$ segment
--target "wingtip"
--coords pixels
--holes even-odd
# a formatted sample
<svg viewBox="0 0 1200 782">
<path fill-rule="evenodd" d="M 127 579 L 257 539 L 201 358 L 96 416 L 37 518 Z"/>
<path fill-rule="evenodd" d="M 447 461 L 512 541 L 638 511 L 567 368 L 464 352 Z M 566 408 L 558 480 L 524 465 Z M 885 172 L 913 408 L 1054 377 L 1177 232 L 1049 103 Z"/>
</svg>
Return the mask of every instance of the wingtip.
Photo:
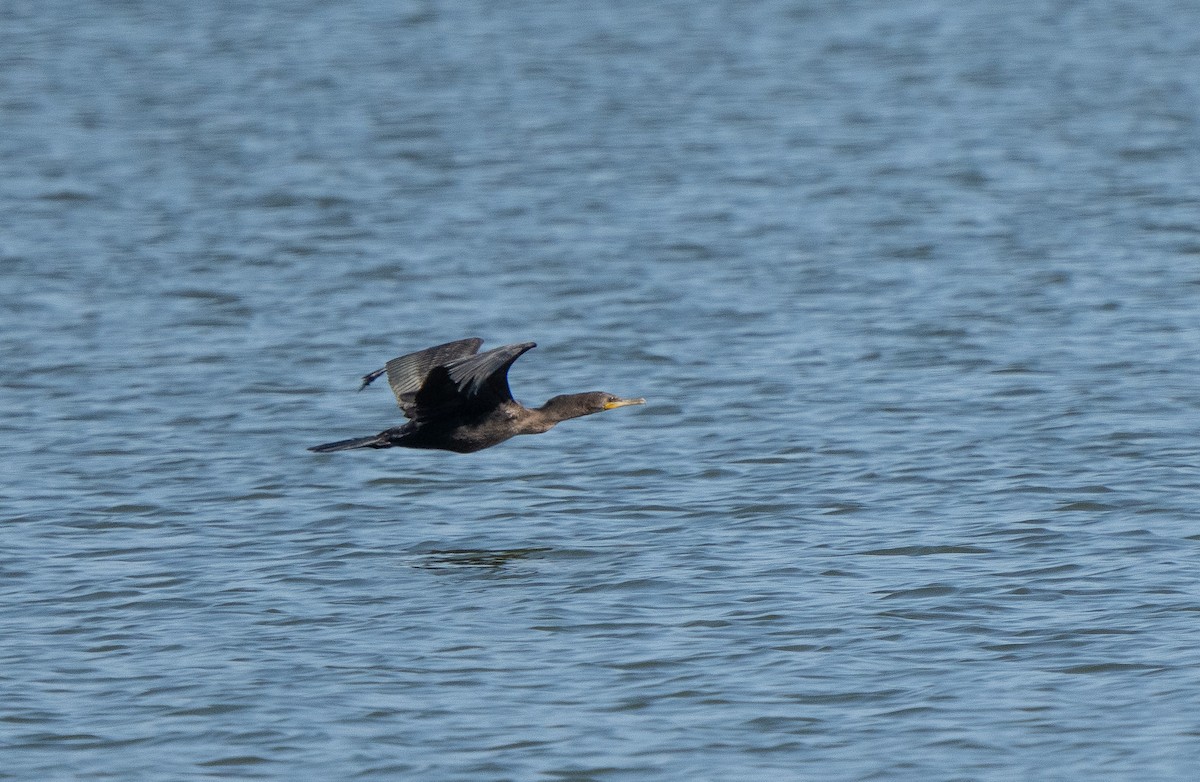
<svg viewBox="0 0 1200 782">
<path fill-rule="evenodd" d="M 358 391 L 365 389 L 369 385 L 376 379 L 386 372 L 386 367 L 385 367 L 362 376 L 362 381 Z"/>
</svg>

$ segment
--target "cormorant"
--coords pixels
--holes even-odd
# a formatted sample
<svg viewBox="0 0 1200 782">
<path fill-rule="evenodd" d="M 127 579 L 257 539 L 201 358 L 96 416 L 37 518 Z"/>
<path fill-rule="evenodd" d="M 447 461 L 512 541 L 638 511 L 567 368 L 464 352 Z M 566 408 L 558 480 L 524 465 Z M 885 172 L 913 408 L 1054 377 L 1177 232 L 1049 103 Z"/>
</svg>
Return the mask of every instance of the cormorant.
<svg viewBox="0 0 1200 782">
<path fill-rule="evenodd" d="M 470 338 L 439 345 L 390 360 L 385 367 L 364 376 L 360 390 L 384 373 L 408 422 L 371 436 L 343 440 L 310 447 L 310 451 L 321 453 L 361 448 L 409 447 L 469 453 L 494 446 L 516 435 L 544 433 L 561 421 L 619 407 L 644 404 L 644 399 L 623 399 L 605 392 L 591 392 L 554 396 L 539 408 L 526 408 L 512 398 L 507 378 L 509 368 L 518 357 L 537 345 L 531 342 L 508 345 L 477 354 L 483 340 Z"/>
</svg>

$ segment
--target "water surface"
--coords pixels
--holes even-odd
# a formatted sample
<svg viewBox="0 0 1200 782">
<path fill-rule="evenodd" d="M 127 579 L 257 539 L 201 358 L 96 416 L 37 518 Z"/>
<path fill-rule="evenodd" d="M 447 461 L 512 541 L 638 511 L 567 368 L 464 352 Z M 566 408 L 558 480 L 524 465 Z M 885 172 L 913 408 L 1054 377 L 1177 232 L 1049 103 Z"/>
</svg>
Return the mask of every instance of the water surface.
<svg viewBox="0 0 1200 782">
<path fill-rule="evenodd" d="M 772 1 L 752 4 L 206 3 L 113 4 L 11 3 L 0 10 L 0 339 L 5 471 L 0 562 L 0 779 L 309 779 L 832 780 L 1189 779 L 1200 764 L 1198 454 L 1200 427 L 1200 14 L 1193 3 L 836 3 Z M 650 400 L 470 456 L 399 450 L 315 456 L 305 446 L 392 426 L 399 414 L 381 384 L 357 395 L 357 377 L 403 352 L 475 334 L 494 344 L 538 340 L 510 376 L 522 401 L 595 388 Z"/>
</svg>

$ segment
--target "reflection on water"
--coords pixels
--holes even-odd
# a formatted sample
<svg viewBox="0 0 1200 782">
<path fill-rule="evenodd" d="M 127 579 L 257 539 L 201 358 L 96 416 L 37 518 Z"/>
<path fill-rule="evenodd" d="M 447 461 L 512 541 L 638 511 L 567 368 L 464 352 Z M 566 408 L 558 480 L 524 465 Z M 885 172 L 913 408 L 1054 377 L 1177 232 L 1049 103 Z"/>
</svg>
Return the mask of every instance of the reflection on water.
<svg viewBox="0 0 1200 782">
<path fill-rule="evenodd" d="M 530 558 L 535 558 L 539 555 L 551 551 L 549 547 L 535 547 L 503 550 L 474 550 L 468 549 L 432 550 L 425 554 L 419 567 L 434 570 L 467 567 L 494 569 L 499 570 L 513 563 Z"/>
</svg>

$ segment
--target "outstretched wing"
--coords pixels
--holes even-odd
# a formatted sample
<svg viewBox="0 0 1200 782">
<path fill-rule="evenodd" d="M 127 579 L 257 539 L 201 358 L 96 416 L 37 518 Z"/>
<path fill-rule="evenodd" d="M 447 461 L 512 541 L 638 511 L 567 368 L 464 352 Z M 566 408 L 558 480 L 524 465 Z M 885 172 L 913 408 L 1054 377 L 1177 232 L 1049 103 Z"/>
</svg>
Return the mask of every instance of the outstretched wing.
<svg viewBox="0 0 1200 782">
<path fill-rule="evenodd" d="M 386 372 L 389 384 L 401 409 L 408 418 L 414 417 L 414 397 L 433 369 L 475 354 L 484 341 L 478 338 L 469 338 L 440 345 L 392 359 L 381 369 L 364 376 L 360 390 Z"/>
<path fill-rule="evenodd" d="M 532 342 L 500 347 L 483 353 L 462 358 L 433 368 L 413 398 L 414 410 L 410 417 L 423 420 L 452 416 L 468 416 L 483 413 L 512 398 L 506 374 L 514 361 L 537 344 Z"/>
</svg>

